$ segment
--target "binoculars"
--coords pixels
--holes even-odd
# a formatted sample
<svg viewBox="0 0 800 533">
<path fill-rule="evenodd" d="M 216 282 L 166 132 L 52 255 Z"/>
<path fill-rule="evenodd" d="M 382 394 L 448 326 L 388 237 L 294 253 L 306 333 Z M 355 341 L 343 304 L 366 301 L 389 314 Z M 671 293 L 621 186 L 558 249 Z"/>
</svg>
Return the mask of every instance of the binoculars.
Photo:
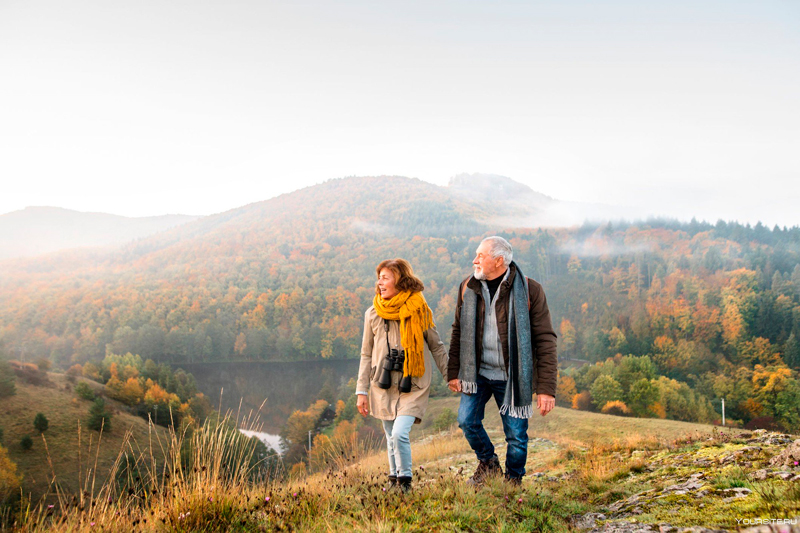
<svg viewBox="0 0 800 533">
<path fill-rule="evenodd" d="M 398 371 L 402 372 L 404 363 L 405 355 L 403 350 L 398 350 L 392 348 L 384 361 L 381 375 L 377 383 L 378 387 L 385 389 L 389 389 L 392 384 L 392 371 Z M 411 391 L 411 376 L 404 376 L 399 383 L 399 391 L 403 394 Z"/>
</svg>

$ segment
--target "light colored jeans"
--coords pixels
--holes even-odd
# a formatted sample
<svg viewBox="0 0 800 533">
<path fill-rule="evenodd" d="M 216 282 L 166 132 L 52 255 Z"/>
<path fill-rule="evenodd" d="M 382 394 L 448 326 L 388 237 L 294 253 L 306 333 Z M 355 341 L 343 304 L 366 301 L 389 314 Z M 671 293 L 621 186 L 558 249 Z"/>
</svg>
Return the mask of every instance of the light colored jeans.
<svg viewBox="0 0 800 533">
<path fill-rule="evenodd" d="M 387 448 L 390 470 L 390 475 L 395 475 L 399 477 L 412 477 L 412 462 L 409 432 L 415 421 L 415 417 L 408 415 L 398 415 L 394 421 L 384 420 L 382 421 L 387 441 Z"/>
</svg>

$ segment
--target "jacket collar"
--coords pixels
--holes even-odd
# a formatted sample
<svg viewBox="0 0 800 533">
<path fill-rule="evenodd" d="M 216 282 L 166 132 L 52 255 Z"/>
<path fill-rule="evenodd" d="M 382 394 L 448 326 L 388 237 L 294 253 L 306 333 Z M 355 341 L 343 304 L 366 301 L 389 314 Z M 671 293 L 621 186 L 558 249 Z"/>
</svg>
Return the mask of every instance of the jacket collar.
<svg viewBox="0 0 800 533">
<path fill-rule="evenodd" d="M 480 280 L 476 279 L 472 273 L 468 279 L 467 283 L 467 287 L 478 294 L 481 294 L 481 284 Z M 502 288 L 505 285 L 512 285 L 517 271 L 516 264 L 512 261 L 509 266 L 509 274 L 506 280 L 500 284 Z"/>
</svg>

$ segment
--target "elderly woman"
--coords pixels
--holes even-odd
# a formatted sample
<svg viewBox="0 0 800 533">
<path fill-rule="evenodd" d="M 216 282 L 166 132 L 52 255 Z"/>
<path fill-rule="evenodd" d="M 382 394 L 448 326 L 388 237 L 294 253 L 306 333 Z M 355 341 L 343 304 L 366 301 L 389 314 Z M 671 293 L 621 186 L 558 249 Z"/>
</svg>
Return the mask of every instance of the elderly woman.
<svg viewBox="0 0 800 533">
<path fill-rule="evenodd" d="M 375 269 L 378 277 L 373 305 L 365 312 L 365 322 L 357 387 L 357 408 L 364 417 L 371 412 L 374 417 L 381 420 L 386 434 L 389 465 L 389 480 L 393 487 L 399 485 L 403 491 L 411 490 L 412 466 L 409 432 L 414 423 L 420 423 L 427 406 L 430 390 L 433 361 L 444 377 L 447 371 L 447 353 L 434 324 L 431 311 L 422 294 L 425 285 L 415 276 L 409 263 L 401 258 L 381 262 Z"/>
</svg>

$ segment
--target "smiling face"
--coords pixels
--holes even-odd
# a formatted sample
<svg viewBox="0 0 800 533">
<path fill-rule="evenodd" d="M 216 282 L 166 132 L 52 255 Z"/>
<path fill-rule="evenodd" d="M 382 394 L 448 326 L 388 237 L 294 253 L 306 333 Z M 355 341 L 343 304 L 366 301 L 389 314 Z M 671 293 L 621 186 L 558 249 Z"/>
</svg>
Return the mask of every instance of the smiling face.
<svg viewBox="0 0 800 533">
<path fill-rule="evenodd" d="M 384 268 L 379 271 L 377 286 L 382 299 L 388 300 L 397 295 L 399 291 L 396 286 L 397 280 L 393 271 L 388 268 Z"/>
<path fill-rule="evenodd" d="M 474 273 L 474 277 L 479 280 L 492 280 L 504 274 L 507 269 L 502 256 L 495 258 L 490 255 L 490 242 L 482 242 L 476 250 L 476 255 L 473 261 Z"/>
</svg>

